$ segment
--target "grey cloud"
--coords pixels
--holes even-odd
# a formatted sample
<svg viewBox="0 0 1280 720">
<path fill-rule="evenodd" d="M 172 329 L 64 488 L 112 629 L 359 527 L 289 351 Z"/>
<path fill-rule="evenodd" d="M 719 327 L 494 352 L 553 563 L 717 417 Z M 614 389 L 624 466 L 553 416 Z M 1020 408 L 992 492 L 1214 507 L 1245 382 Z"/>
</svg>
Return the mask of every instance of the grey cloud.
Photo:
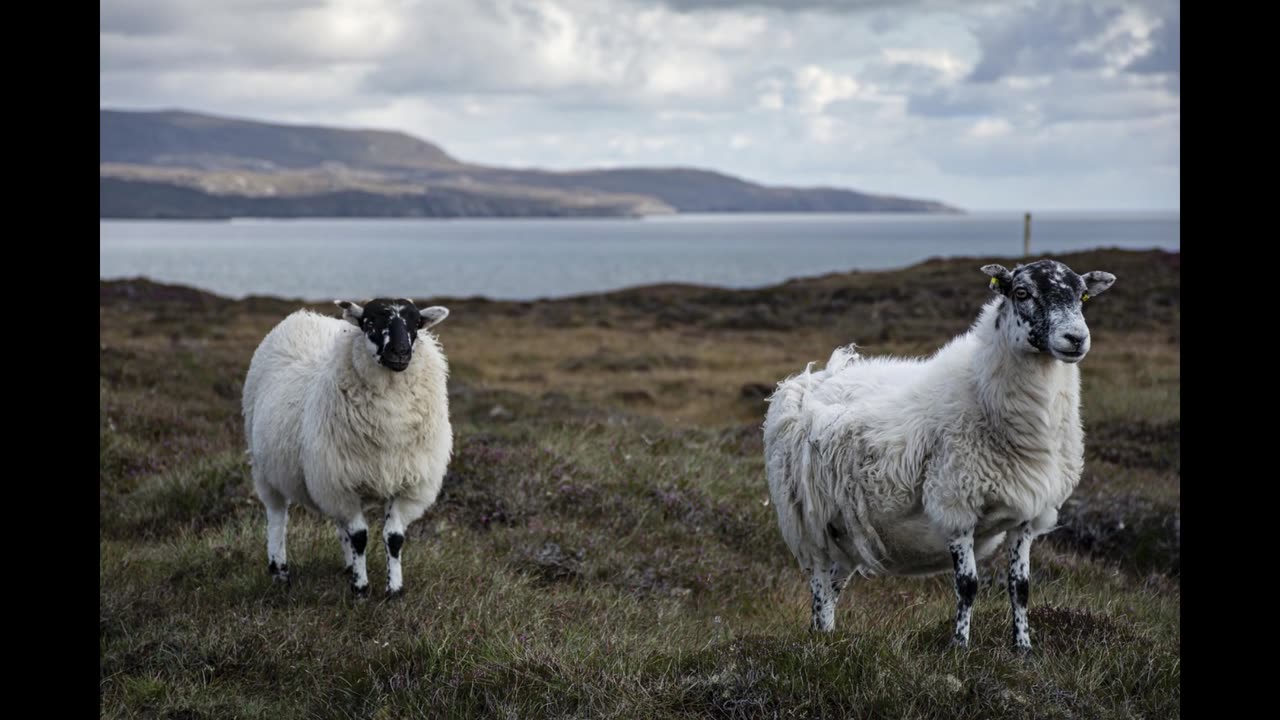
<svg viewBox="0 0 1280 720">
<path fill-rule="evenodd" d="M 1166 20 L 1152 37 L 1154 47 L 1148 53 L 1129 64 L 1126 68 L 1128 72 L 1157 74 L 1162 73 L 1180 73 L 1180 19 L 1175 17 Z"/>
<path fill-rule="evenodd" d="M 837 13 L 884 9 L 909 10 L 951 8 L 962 6 L 964 0 L 661 0 L 661 4 L 679 11 L 750 9 L 768 9 L 784 11 L 823 11 Z"/>
<path fill-rule="evenodd" d="M 1044 74 L 1073 69 L 1077 70 L 1101 67 L 1104 62 L 1101 50 L 1085 51 L 1077 47 L 1081 40 L 1098 36 L 1123 13 L 1123 8 L 1116 6 L 1098 8 L 1090 4 L 1057 2 L 1045 7 L 1027 8 L 1005 21 L 987 28 L 981 28 L 976 32 L 982 49 L 982 57 L 968 78 L 974 82 L 992 82 L 1010 75 Z"/>
<path fill-rule="evenodd" d="M 108 0 L 100 3 L 100 32 L 130 36 L 143 36 L 170 33 L 189 27 L 202 16 L 214 13 L 246 18 L 272 14 L 281 15 L 307 9 L 323 8 L 326 4 L 323 0 L 275 0 L 267 5 L 255 0 L 221 0 L 213 4 L 196 0 L 170 0 L 158 3 L 153 0 Z"/>
<path fill-rule="evenodd" d="M 914 115 L 925 117 L 939 117 L 976 116 L 990 114 L 993 109 L 993 101 L 982 93 L 959 93 L 954 91 L 941 90 L 930 93 L 910 96 L 907 105 L 908 112 Z"/>
<path fill-rule="evenodd" d="M 1138 10 L 1159 23 L 1149 40 L 1155 46 L 1123 69 L 1135 73 L 1178 73 L 1180 68 L 1179 11 L 1177 0 L 1148 0 L 1120 3 L 1114 1 L 1070 2 L 1063 0 L 1049 0 L 1024 9 L 1002 20 L 977 28 L 975 32 L 983 54 L 968 80 L 985 84 L 1013 75 L 1053 74 L 1064 71 L 1096 70 L 1107 66 L 1107 55 L 1128 53 L 1139 49 L 1142 39 L 1125 32 L 1117 32 L 1103 43 L 1097 42 L 1126 11 Z"/>
<path fill-rule="evenodd" d="M 1116 91 L 1087 96 L 1076 96 L 1066 95 L 1059 97 L 1047 92 L 1042 97 L 1039 108 L 1044 117 L 1043 125 L 1047 126 L 1059 123 L 1108 121 L 1133 123 L 1149 118 L 1179 114 L 1179 104 L 1176 96 L 1166 92 L 1162 85 L 1149 90 L 1134 92 Z"/>
<path fill-rule="evenodd" d="M 144 0 L 117 0 L 112 2 L 103 2 L 100 6 L 100 32 L 113 34 L 139 36 L 165 34 L 181 28 L 183 20 L 182 8 L 174 5 L 163 5 L 157 6 Z"/>
<path fill-rule="evenodd" d="M 1107 48 L 1076 58 L 1070 48 L 1115 18 L 1105 5 L 1082 10 L 1047 4 L 1027 14 L 1007 3 L 854 1 L 574 0 L 427 0 L 365 4 L 355 10 L 318 10 L 319 2 L 200 2 L 196 0 L 115 0 L 102 6 L 100 93 L 104 107 L 177 108 L 262 119 L 403 130 L 436 142 L 468 161 L 548 167 L 697 164 L 767 182 L 816 185 L 821 178 L 891 177 L 904 188 L 915 182 L 948 201 L 947 181 L 974 199 L 1001 185 L 965 179 L 1027 177 L 1027 187 L 1049 187 L 1058 173 L 1087 168 L 1130 175 L 1137 189 L 1151 176 L 1142 165 L 1176 166 L 1178 133 L 1162 115 L 1177 115 L 1177 17 L 1168 3 L 1143 5 L 1149 16 L 1166 20 L 1148 39 L 1153 48 L 1115 79 L 1097 72 Z M 1007 135 L 968 137 L 981 118 L 999 129 L 998 117 L 1010 123 Z M 1045 86 L 1011 86 L 1004 77 L 1043 73 L 1051 78 Z M 799 79 L 811 66 L 838 90 L 804 87 Z M 975 62 L 990 82 L 968 82 L 956 75 Z M 1156 128 L 1136 137 L 1121 130 L 1138 126 Z M 959 64 L 945 71 L 933 61 L 939 56 Z M 1126 202 L 1096 193 L 1100 206 Z M 857 92 L 840 90 L 849 77 Z"/>
<path fill-rule="evenodd" d="M 1128 79 L 1122 77 L 1104 78 L 1092 73 L 1069 72 L 1056 74 L 1047 84 L 1018 88 L 996 83 L 963 84 L 908 96 L 908 113 L 923 118 L 973 118 L 986 116 L 1018 119 L 1032 127 L 1044 127 L 1062 123 L 1082 121 L 1131 121 L 1178 113 L 1179 105 L 1176 93 L 1170 91 L 1167 83 L 1152 79 L 1136 89 Z"/>
<path fill-rule="evenodd" d="M 872 32 L 878 35 L 882 35 L 902 27 L 905 23 L 903 15 L 899 13 L 886 12 L 882 11 L 874 14 L 869 18 L 868 25 Z"/>
<path fill-rule="evenodd" d="M 872 63 L 859 73 L 859 77 L 874 84 L 884 92 L 903 95 L 913 100 L 919 97 L 931 97 L 946 91 L 939 88 L 951 84 L 946 75 L 937 68 L 911 63 Z"/>
</svg>

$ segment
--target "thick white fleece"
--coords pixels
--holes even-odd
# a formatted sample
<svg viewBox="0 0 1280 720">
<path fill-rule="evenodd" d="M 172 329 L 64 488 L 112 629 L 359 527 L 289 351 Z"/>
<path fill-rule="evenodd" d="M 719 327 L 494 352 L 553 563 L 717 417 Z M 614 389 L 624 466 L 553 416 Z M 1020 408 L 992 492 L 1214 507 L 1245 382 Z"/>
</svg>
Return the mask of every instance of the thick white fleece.
<svg viewBox="0 0 1280 720">
<path fill-rule="evenodd" d="M 994 323 L 1002 298 L 987 304 L 972 328 L 927 359 L 862 358 L 850 347 L 835 350 L 823 371 L 807 370 L 780 383 L 770 402 L 764 428 L 765 454 L 769 489 L 785 541 L 804 569 L 828 568 L 833 562 L 859 574 L 926 574 L 953 570 L 947 538 L 974 527 L 976 557 L 989 556 L 1012 528 L 1027 521 L 1035 534 L 1049 531 L 1057 520 L 1057 510 L 1078 484 L 1083 465 L 1078 366 L 1016 350 Z"/>
<path fill-rule="evenodd" d="M 453 445 L 446 390 L 447 362 L 433 334 L 420 331 L 409 366 L 399 374 L 378 366 L 361 331 L 346 321 L 299 310 L 274 327 L 255 352 L 245 383 L 243 401 L 245 428 L 255 481 L 266 484 L 293 502 L 315 509 L 343 523 L 361 513 L 362 501 L 400 497 L 431 505 L 438 496 Z"/>
</svg>

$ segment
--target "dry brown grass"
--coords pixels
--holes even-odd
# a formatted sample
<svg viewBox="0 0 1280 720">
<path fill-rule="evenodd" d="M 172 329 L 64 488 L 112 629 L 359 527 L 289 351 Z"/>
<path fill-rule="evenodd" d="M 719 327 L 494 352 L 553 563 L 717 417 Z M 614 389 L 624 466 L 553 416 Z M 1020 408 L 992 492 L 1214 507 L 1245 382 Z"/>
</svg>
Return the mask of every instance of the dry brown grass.
<svg viewBox="0 0 1280 720">
<path fill-rule="evenodd" d="M 985 292 L 977 261 L 936 262 L 894 273 L 839 275 L 752 292 L 665 286 L 540 304 L 445 300 L 454 313 L 439 331 L 454 371 L 450 389 L 457 444 L 442 499 L 411 531 L 405 554 L 406 599 L 396 603 L 351 601 L 330 524 L 298 511 L 291 520 L 290 561 L 296 581 L 289 591 L 273 586 L 265 571 L 263 515 L 248 484 L 238 409 L 240 386 L 252 349 L 271 326 L 301 303 L 265 298 L 234 302 L 185 289 L 140 282 L 102 283 L 100 370 L 100 689 L 105 717 L 1017 717 L 1177 717 L 1180 691 L 1179 489 L 1180 467 L 1178 256 L 1095 252 L 1066 262 L 1115 272 L 1121 281 L 1088 309 L 1096 346 L 1083 366 L 1088 443 L 1086 475 L 1057 532 L 1033 549 L 1032 625 L 1037 654 L 1025 663 L 1007 653 L 1008 612 L 996 564 L 984 568 L 971 652 L 946 649 L 953 599 L 947 577 L 859 582 L 838 609 L 838 631 L 831 637 L 809 637 L 806 585 L 779 539 L 764 488 L 759 432 L 764 391 L 840 344 L 858 340 L 867 354 L 930 352 L 969 323 Z M 377 550 L 370 558 L 371 578 L 384 570 Z"/>
</svg>

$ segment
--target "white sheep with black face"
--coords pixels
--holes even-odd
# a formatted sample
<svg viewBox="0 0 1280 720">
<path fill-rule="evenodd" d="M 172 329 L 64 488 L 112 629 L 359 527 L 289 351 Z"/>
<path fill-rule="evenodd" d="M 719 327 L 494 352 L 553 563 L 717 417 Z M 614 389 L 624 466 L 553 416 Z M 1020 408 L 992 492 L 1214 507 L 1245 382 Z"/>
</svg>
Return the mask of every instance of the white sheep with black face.
<svg viewBox="0 0 1280 720">
<path fill-rule="evenodd" d="M 1009 589 L 1013 613 L 1015 649 L 1030 650 L 1027 610 L 1030 545 L 1033 538 L 1054 528 L 1059 508 L 1078 484 L 1083 464 L 1079 363 L 1091 348 L 1081 304 L 1107 290 L 1116 278 L 1107 272 L 1075 273 L 1061 262 L 1042 260 L 1009 271 L 998 265 L 983 266 L 996 297 L 985 305 L 973 327 L 927 359 L 862 358 L 849 347 L 835 350 L 823 371 L 809 371 L 782 381 L 771 398 L 763 430 L 768 486 L 783 537 L 803 569 L 811 575 L 813 629 L 833 630 L 835 602 L 850 574 L 924 575 L 953 570 L 958 604 L 953 642 L 968 644 L 972 606 L 977 590 L 976 560 L 989 556 L 1009 534 Z"/>
<path fill-rule="evenodd" d="M 255 488 L 267 511 L 268 570 L 277 580 L 287 583 L 286 529 L 290 504 L 302 505 L 335 521 L 355 594 L 367 597 L 369 584 L 366 569 L 367 524 L 364 515 L 367 502 L 385 503 L 384 540 L 388 555 L 388 595 L 402 593 L 401 555 L 407 526 L 422 516 L 438 497 L 453 445 L 446 385 L 448 366 L 440 344 L 427 329 L 447 318 L 448 309 L 434 305 L 420 311 L 411 300 L 378 298 L 363 306 L 336 300 L 344 312 L 341 320 L 306 311 L 294 312 L 270 331 L 255 352 L 244 384 L 243 407 L 245 430 Z"/>
</svg>

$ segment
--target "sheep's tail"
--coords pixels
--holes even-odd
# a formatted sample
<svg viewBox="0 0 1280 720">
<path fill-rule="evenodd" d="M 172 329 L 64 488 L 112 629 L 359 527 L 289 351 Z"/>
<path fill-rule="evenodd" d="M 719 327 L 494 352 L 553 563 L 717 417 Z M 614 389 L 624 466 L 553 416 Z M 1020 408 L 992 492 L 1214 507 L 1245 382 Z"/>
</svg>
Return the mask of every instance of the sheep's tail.
<svg viewBox="0 0 1280 720">
<path fill-rule="evenodd" d="M 810 361 L 800 373 L 788 377 L 777 383 L 775 392 L 765 401 L 771 403 L 779 399 L 784 388 L 794 388 L 800 392 L 796 394 L 788 394 L 797 411 L 801 408 L 809 391 L 815 382 L 819 381 L 861 359 L 855 343 L 834 349 L 823 370 L 814 373 L 813 368 L 817 361 Z"/>
<path fill-rule="evenodd" d="M 766 399 L 770 406 L 765 418 L 765 450 L 772 444 L 771 439 L 792 435 L 796 429 L 796 424 L 806 420 L 810 414 L 805 412 L 809 393 L 815 385 L 828 377 L 833 373 L 842 370 L 861 358 L 853 343 L 834 349 L 823 371 L 813 372 L 814 361 L 810 361 L 800 373 L 788 377 L 778 382 L 774 393 Z M 788 443 L 792 447 L 797 447 L 795 443 Z"/>
<path fill-rule="evenodd" d="M 833 373 L 842 370 L 851 364 L 861 359 L 860 355 L 857 351 L 857 347 L 855 343 L 850 343 L 844 346 L 836 348 L 832 353 L 827 363 L 825 370 L 828 373 Z"/>
</svg>

